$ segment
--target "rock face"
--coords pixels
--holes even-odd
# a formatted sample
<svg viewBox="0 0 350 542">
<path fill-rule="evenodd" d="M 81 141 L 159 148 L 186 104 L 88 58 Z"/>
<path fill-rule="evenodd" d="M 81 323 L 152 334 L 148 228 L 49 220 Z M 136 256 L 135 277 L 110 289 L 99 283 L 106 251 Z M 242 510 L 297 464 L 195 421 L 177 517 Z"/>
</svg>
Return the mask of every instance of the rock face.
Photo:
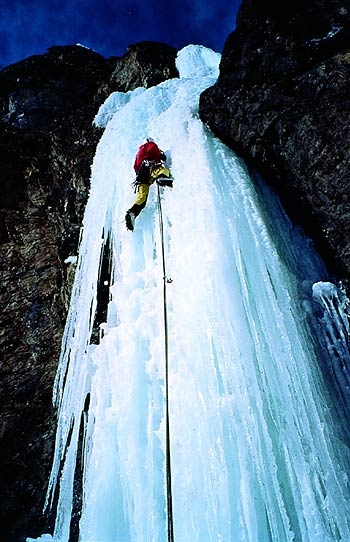
<svg viewBox="0 0 350 542">
<path fill-rule="evenodd" d="M 143 42 L 129 47 L 124 56 L 107 59 L 81 46 L 52 47 L 45 55 L 31 57 L 0 71 L 0 154 L 2 189 L 0 195 L 1 321 L 0 344 L 1 355 L 0 376 L 1 429 L 0 464 L 1 475 L 0 504 L 1 538 L 5 541 L 18 541 L 47 532 L 50 520 L 42 515 L 48 476 L 51 465 L 55 428 L 54 412 L 51 405 L 52 391 L 74 270 L 72 265 L 64 263 L 68 256 L 76 254 L 81 223 L 89 189 L 90 168 L 101 131 L 91 125 L 99 106 L 111 92 L 130 90 L 139 86 L 151 86 L 178 75 L 175 65 L 176 50 L 168 46 L 151 42 Z"/>
<path fill-rule="evenodd" d="M 219 138 L 257 169 L 276 190 L 290 215 L 314 238 L 331 274 L 348 284 L 350 277 L 350 116 L 350 7 L 347 0 L 298 0 L 283 2 L 276 0 L 243 0 L 238 16 L 236 29 L 227 39 L 222 56 L 220 75 L 216 84 L 204 92 L 200 101 L 200 117 Z"/>
</svg>

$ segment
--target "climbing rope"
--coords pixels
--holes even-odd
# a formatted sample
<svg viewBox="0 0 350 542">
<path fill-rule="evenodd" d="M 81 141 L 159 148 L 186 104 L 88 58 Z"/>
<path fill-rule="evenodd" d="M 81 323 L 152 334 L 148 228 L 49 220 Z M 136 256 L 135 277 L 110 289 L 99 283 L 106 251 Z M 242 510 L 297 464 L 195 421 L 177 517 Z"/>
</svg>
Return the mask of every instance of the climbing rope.
<svg viewBox="0 0 350 542">
<path fill-rule="evenodd" d="M 173 516 L 172 497 L 171 468 L 170 443 L 169 407 L 169 368 L 168 345 L 168 333 L 167 310 L 167 284 L 172 281 L 166 275 L 165 253 L 164 244 L 164 229 L 159 185 L 157 185 L 158 191 L 158 200 L 159 222 L 162 251 L 163 281 L 164 320 L 165 357 L 165 430 L 166 434 L 165 438 L 166 458 L 166 492 L 167 524 L 168 542 L 174 542 Z"/>
</svg>

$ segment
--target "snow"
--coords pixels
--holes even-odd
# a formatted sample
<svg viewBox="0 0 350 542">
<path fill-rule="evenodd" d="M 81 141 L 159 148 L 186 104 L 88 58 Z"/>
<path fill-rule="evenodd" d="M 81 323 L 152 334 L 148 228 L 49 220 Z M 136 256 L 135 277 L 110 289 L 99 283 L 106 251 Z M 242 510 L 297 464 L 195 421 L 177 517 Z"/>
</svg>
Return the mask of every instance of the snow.
<svg viewBox="0 0 350 542">
<path fill-rule="evenodd" d="M 67 265 L 72 264 L 76 264 L 77 262 L 77 256 L 71 255 L 65 259 L 64 262 Z"/>
<path fill-rule="evenodd" d="M 327 33 L 328 34 L 320 38 L 317 38 L 311 39 L 309 43 L 316 44 L 314 43 L 319 43 L 323 41 L 328 40 L 332 38 L 340 32 L 340 31 L 344 29 L 341 27 L 333 27 L 332 30 Z"/>
<path fill-rule="evenodd" d="M 84 219 L 75 279 L 53 397 L 59 413 L 56 446 L 46 506 L 50 508 L 58 494 L 54 533 L 36 540 L 69 541 L 73 500 L 73 484 L 81 418 L 84 424 L 82 469 L 83 489 L 79 536 L 80 542 L 162 542 L 167 539 L 165 464 L 165 381 L 164 286 L 167 298 L 169 370 L 169 403 L 174 537 L 176 542 L 325 542 L 350 540 L 349 441 L 344 412 L 348 404 L 346 351 L 348 302 L 340 286 L 330 283 L 322 263 L 309 240 L 289 222 L 274 194 L 258 178 L 252 179 L 242 161 L 206 129 L 198 118 L 199 93 L 216 81 L 220 56 L 211 50 L 191 45 L 179 52 L 177 63 L 181 76 L 149 89 L 113 94 L 100 109 L 94 123 L 105 128 L 92 167 L 91 188 Z M 137 219 L 134 233 L 125 230 L 124 215 L 134 200 L 132 166 L 136 151 L 146 136 L 151 136 L 166 153 L 175 180 L 173 189 L 160 188 L 160 201 L 164 225 L 165 275 L 173 282 L 164 282 L 157 188 L 152 186 L 147 205 Z M 96 304 L 103 246 L 111 242 L 112 264 L 107 321 L 100 326 L 100 344 L 90 344 Z M 338 360 L 339 370 L 329 370 Z"/>
</svg>

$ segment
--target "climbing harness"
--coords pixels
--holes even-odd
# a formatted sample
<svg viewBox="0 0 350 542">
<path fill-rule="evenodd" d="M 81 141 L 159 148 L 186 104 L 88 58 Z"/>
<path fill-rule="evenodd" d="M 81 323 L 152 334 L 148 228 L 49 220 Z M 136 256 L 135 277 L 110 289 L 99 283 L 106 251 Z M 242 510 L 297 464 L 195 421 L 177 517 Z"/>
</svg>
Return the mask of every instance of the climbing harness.
<svg viewBox="0 0 350 542">
<path fill-rule="evenodd" d="M 166 286 L 173 281 L 166 276 L 165 254 L 164 245 L 164 229 L 159 185 L 157 184 L 159 220 L 160 233 L 161 237 L 162 255 L 163 281 L 164 320 L 165 355 L 165 430 L 166 434 L 165 438 L 166 458 L 166 498 L 167 520 L 167 538 L 168 542 L 174 542 L 173 516 L 172 497 L 171 468 L 170 441 L 169 410 L 169 370 L 168 347 L 168 331 Z"/>
</svg>

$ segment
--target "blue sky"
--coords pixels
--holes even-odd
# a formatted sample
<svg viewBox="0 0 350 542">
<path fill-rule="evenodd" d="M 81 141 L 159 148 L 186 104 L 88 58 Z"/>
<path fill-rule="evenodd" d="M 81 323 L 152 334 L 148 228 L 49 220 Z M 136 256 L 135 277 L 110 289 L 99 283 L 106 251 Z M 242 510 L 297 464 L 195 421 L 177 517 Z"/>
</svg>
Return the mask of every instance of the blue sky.
<svg viewBox="0 0 350 542">
<path fill-rule="evenodd" d="M 226 38 L 235 26 L 237 12 L 241 0 L 156 0 L 0 0 L 0 66 L 5 66 L 34 54 L 44 54 L 49 46 L 81 43 L 106 57 L 122 55 L 129 44 L 144 40 L 164 42 L 179 49 L 190 43 L 201 44 L 221 52 Z"/>
</svg>

